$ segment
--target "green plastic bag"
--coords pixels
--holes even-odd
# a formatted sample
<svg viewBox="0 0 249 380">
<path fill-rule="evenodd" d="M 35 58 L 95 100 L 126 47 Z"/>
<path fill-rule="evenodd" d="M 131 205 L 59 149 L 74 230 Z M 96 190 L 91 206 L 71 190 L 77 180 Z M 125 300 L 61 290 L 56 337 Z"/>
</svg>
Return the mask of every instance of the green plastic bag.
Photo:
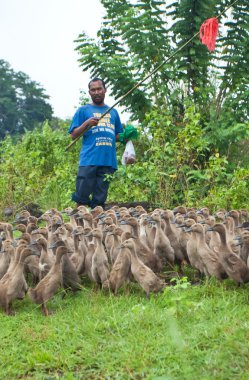
<svg viewBox="0 0 249 380">
<path fill-rule="evenodd" d="M 131 125 L 127 125 L 125 129 L 124 127 L 124 132 L 119 134 L 119 141 L 125 145 L 128 140 L 137 140 L 139 134 L 137 129 Z"/>
</svg>

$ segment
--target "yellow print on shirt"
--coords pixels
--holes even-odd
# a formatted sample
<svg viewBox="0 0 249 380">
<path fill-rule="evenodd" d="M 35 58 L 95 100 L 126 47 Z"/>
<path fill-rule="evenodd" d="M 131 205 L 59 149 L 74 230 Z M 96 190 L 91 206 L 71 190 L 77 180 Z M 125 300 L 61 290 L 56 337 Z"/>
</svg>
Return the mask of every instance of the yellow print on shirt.
<svg viewBox="0 0 249 380">
<path fill-rule="evenodd" d="M 108 142 L 100 142 L 95 144 L 97 145 L 95 146 L 112 146 L 112 143 Z"/>
<path fill-rule="evenodd" d="M 107 115 L 105 115 L 103 119 L 101 119 L 97 126 L 100 127 L 110 127 L 108 128 L 114 129 L 115 127 L 114 125 L 110 123 L 111 115 L 109 112 Z M 94 117 L 100 118 L 102 115 L 99 113 L 93 113 Z"/>
<path fill-rule="evenodd" d="M 97 137 L 96 140 L 96 146 L 103 146 L 112 147 L 112 139 L 108 137 Z"/>
</svg>

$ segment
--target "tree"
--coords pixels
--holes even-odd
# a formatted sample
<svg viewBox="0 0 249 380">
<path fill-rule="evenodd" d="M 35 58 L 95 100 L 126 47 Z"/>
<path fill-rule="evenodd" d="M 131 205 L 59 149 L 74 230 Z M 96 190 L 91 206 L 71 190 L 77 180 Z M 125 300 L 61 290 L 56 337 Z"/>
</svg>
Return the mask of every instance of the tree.
<svg viewBox="0 0 249 380">
<path fill-rule="evenodd" d="M 122 96 L 149 73 L 168 59 L 168 57 L 197 33 L 202 23 L 208 18 L 218 16 L 231 3 L 227 0 L 211 0 L 207 2 L 200 0 L 184 0 L 173 2 L 167 6 L 165 1 L 155 0 L 101 0 L 106 12 L 96 41 L 82 33 L 77 40 L 77 49 L 80 55 L 79 61 L 83 71 L 90 70 L 92 75 L 99 75 L 110 85 L 112 94 L 117 98 Z M 248 116 L 248 67 L 249 63 L 248 44 L 248 12 L 249 6 L 247 0 L 240 0 L 219 20 L 220 26 L 220 35 L 217 48 L 212 55 L 200 42 L 198 36 L 177 53 L 168 63 L 161 66 L 157 73 L 150 78 L 145 85 L 140 87 L 130 94 L 123 102 L 136 120 L 143 121 L 146 113 L 156 106 L 159 111 L 166 108 L 178 118 L 183 116 L 185 99 L 190 98 L 201 107 L 203 125 L 211 121 L 217 120 L 225 115 L 227 111 L 236 108 L 236 117 L 230 119 L 230 127 L 234 120 L 244 122 Z"/>
<path fill-rule="evenodd" d="M 52 107 L 47 102 L 49 96 L 44 93 L 44 89 L 37 83 L 29 78 L 29 76 L 22 72 L 16 72 L 10 67 L 9 63 L 3 60 L 0 60 L 0 139 L 2 139 L 8 134 L 12 135 L 21 134 L 26 130 L 33 130 L 38 122 L 42 122 L 48 119 L 49 121 L 52 117 Z"/>
<path fill-rule="evenodd" d="M 195 35 L 199 32 L 200 26 L 204 20 L 218 14 L 214 5 L 214 0 L 210 0 L 207 2 L 200 0 L 194 0 L 190 1 L 186 0 L 172 3 L 168 8 L 170 12 L 168 15 L 172 17 L 173 23 L 171 28 L 172 36 L 172 41 L 177 49 L 183 45 L 186 44 L 176 55 L 176 69 L 178 73 L 178 78 L 182 80 L 185 84 L 188 96 L 194 96 L 192 97 L 200 102 L 202 93 L 199 90 L 204 88 L 208 85 L 210 85 L 209 81 L 208 70 L 212 56 L 204 45 L 203 46 L 198 37 L 193 39 L 190 43 L 186 43 Z"/>
<path fill-rule="evenodd" d="M 215 94 L 210 105 L 210 115 L 206 129 L 208 136 L 210 142 L 219 149 L 220 152 L 230 155 L 232 146 L 236 150 L 241 149 L 240 141 L 248 139 L 249 133 L 248 123 L 249 109 L 249 74 L 248 70 L 249 62 L 249 49 L 248 45 L 249 33 L 248 27 L 249 17 L 248 15 L 249 7 L 247 0 L 239 0 L 229 11 L 225 13 L 220 21 L 220 34 L 216 51 L 215 90 Z M 218 13 L 222 12 L 230 5 L 230 1 L 226 0 L 220 0 Z"/>
<path fill-rule="evenodd" d="M 219 91 L 217 97 L 216 107 L 218 116 L 220 115 L 223 105 L 226 110 L 236 108 L 237 121 L 248 120 L 249 112 L 249 74 L 248 70 L 249 62 L 249 45 L 248 47 L 249 33 L 248 25 L 249 19 L 249 6 L 247 0 L 241 0 L 234 5 L 230 19 L 225 21 L 226 34 L 221 36 L 220 41 L 222 43 L 221 58 L 222 65 L 220 65 L 221 73 Z M 223 6 L 227 5 L 227 1 L 225 1 Z"/>
<path fill-rule="evenodd" d="M 102 26 L 98 33 L 99 42 L 97 43 L 83 32 L 77 40 L 77 48 L 81 57 L 79 61 L 84 71 L 89 70 L 92 75 L 102 77 L 111 88 L 111 93 L 115 98 L 119 98 L 130 89 L 147 74 L 163 61 L 171 49 L 168 42 L 167 23 L 164 17 L 165 13 L 165 6 L 163 1 L 157 0 L 141 0 L 135 4 L 128 1 L 120 0 L 102 0 L 106 13 Z M 131 93 L 122 103 L 131 111 L 135 119 L 142 121 L 146 112 L 151 108 L 152 101 L 159 105 L 163 103 L 162 98 L 167 97 L 169 90 L 167 83 L 165 81 L 165 73 L 162 81 L 161 72 L 146 84 L 146 89 L 142 86 Z M 164 69 L 171 71 L 171 65 L 164 67 Z M 158 92 L 159 86 L 162 91 L 160 96 Z"/>
</svg>

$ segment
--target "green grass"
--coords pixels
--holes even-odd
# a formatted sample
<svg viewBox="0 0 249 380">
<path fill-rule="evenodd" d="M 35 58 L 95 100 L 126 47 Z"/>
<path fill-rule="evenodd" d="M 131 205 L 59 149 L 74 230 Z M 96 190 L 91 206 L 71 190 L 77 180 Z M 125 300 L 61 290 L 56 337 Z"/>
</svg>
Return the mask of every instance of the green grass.
<svg viewBox="0 0 249 380">
<path fill-rule="evenodd" d="M 154 295 L 148 300 L 141 289 L 133 283 L 127 295 L 122 289 L 117 297 L 100 291 L 94 291 L 88 283 L 79 294 L 66 296 L 62 301 L 60 293 L 48 304 L 54 314 L 46 318 L 41 315 L 40 309 L 27 298 L 23 301 L 15 301 L 14 306 L 17 315 L 9 318 L 0 312 L 1 327 L 0 332 L 0 379 L 66 379 L 152 379 L 156 380 L 181 379 L 248 379 L 249 361 L 249 350 L 248 285 L 238 287 L 229 280 L 220 283 L 212 279 L 200 285 L 190 285 L 179 280 L 176 286 L 166 288 L 163 294 Z"/>
</svg>

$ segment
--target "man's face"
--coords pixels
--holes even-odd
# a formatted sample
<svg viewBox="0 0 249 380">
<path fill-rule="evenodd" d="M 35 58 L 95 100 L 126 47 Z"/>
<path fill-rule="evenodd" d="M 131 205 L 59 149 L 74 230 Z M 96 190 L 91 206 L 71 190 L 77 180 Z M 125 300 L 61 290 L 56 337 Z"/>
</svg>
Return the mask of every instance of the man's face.
<svg viewBox="0 0 249 380">
<path fill-rule="evenodd" d="M 103 85 L 101 81 L 95 81 L 90 83 L 89 94 L 90 95 L 93 102 L 94 103 L 98 105 L 99 105 L 103 104 L 105 96 L 106 90 Z"/>
</svg>

